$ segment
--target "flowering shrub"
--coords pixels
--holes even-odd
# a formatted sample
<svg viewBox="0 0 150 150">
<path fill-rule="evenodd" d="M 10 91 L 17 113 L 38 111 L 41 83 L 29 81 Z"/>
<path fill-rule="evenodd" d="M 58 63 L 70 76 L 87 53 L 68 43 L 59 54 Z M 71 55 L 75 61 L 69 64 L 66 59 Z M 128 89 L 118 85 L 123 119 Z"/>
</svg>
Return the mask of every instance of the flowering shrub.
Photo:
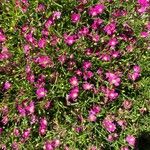
<svg viewBox="0 0 150 150">
<path fill-rule="evenodd" d="M 142 131 L 150 132 L 150 120 L 148 116 L 150 109 L 149 85 L 150 81 L 149 74 L 150 68 L 148 60 L 150 47 L 149 43 L 150 29 L 149 13 L 150 7 L 150 0 L 45 0 L 41 1 L 37 0 L 1 0 L 0 7 L 0 149 L 4 150 L 8 149 L 19 150 L 23 149 L 32 150 L 53 150 L 57 149 L 68 150 L 106 150 L 110 149 L 119 150 L 124 150 L 135 149 L 138 136 Z"/>
</svg>

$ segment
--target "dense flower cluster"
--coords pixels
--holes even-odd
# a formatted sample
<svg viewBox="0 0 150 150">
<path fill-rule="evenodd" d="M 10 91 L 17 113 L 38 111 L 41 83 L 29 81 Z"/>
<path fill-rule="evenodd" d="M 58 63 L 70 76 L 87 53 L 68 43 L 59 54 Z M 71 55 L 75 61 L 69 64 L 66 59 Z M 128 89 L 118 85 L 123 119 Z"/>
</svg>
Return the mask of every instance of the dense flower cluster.
<svg viewBox="0 0 150 150">
<path fill-rule="evenodd" d="M 71 150 L 79 149 L 96 150 L 103 149 L 105 150 L 113 148 L 117 150 L 127 150 L 135 148 L 138 122 L 138 117 L 149 111 L 144 106 L 144 104 L 135 106 L 135 100 L 140 91 L 139 80 L 144 79 L 143 70 L 141 66 L 140 60 L 144 58 L 145 50 L 150 49 L 148 42 L 148 38 L 150 35 L 150 23 L 148 20 L 148 15 L 150 4 L 150 0 L 137 0 L 133 3 L 128 0 L 77 0 L 43 1 L 43 3 L 37 1 L 21 0 L 14 0 L 14 2 L 4 0 L 0 6 L 1 21 L 0 30 L 0 132 L 0 149 L 4 150 L 9 149 L 17 150 L 24 149 L 36 149 L 53 150 L 58 149 Z M 110 148 L 106 147 L 110 144 Z"/>
</svg>

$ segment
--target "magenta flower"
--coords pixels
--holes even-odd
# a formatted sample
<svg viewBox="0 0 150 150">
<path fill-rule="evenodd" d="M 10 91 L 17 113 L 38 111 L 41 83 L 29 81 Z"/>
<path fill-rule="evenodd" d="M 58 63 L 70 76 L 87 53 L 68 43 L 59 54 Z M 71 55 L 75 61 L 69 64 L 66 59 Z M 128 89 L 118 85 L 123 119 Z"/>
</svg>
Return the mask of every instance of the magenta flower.
<svg viewBox="0 0 150 150">
<path fill-rule="evenodd" d="M 29 127 L 28 129 L 24 130 L 22 135 L 23 139 L 27 140 L 29 138 L 31 130 Z"/>
<path fill-rule="evenodd" d="M 104 27 L 104 31 L 109 35 L 113 34 L 114 32 L 115 34 L 116 28 L 116 23 L 114 22 L 110 22 L 112 23 L 108 24 Z"/>
<path fill-rule="evenodd" d="M 34 84 L 35 78 L 34 74 L 32 74 L 28 73 L 26 79 L 32 84 L 33 82 Z"/>
<path fill-rule="evenodd" d="M 80 14 L 74 13 L 72 14 L 71 15 L 71 21 L 74 23 L 76 23 L 80 21 Z"/>
<path fill-rule="evenodd" d="M 45 23 L 45 28 L 47 29 L 54 24 L 54 21 L 52 17 L 49 17 Z"/>
<path fill-rule="evenodd" d="M 120 57 L 120 52 L 118 51 L 111 51 L 111 55 L 113 58 L 117 58 Z"/>
<path fill-rule="evenodd" d="M 111 89 L 103 87 L 102 86 L 101 90 L 110 101 L 114 100 L 118 97 L 118 93 L 114 90 L 116 89 Z"/>
<path fill-rule="evenodd" d="M 41 48 L 45 48 L 47 43 L 46 39 L 44 38 L 40 38 L 42 39 L 39 39 L 38 43 L 38 47 Z"/>
<path fill-rule="evenodd" d="M 94 21 L 92 25 L 91 26 L 92 29 L 97 30 L 99 26 L 103 23 L 103 20 L 99 18 L 95 18 L 97 19 L 94 19 Z"/>
<path fill-rule="evenodd" d="M 82 75 L 82 71 L 78 69 L 78 70 L 75 71 L 76 75 L 81 76 Z"/>
<path fill-rule="evenodd" d="M 106 75 L 107 80 L 108 78 L 109 83 L 115 85 L 115 86 L 119 86 L 121 81 L 120 77 L 117 75 L 113 73 L 107 72 Z"/>
<path fill-rule="evenodd" d="M 69 83 L 74 87 L 78 86 L 78 80 L 76 76 L 74 76 L 69 79 Z"/>
<path fill-rule="evenodd" d="M 24 109 L 21 105 L 17 105 L 17 109 L 20 115 L 22 116 L 26 116 L 26 112 L 25 107 Z"/>
<path fill-rule="evenodd" d="M 82 86 L 84 90 L 91 90 L 93 88 L 93 84 L 91 84 L 87 82 L 85 82 L 85 84 L 84 82 Z"/>
<path fill-rule="evenodd" d="M 112 121 L 105 119 L 104 119 L 102 123 L 103 123 L 104 128 L 109 132 L 114 132 L 116 130 L 116 126 Z"/>
<path fill-rule="evenodd" d="M 78 35 L 79 36 L 84 36 L 88 35 L 89 32 L 89 28 L 84 26 L 79 30 Z"/>
<path fill-rule="evenodd" d="M 102 54 L 100 57 L 100 58 L 102 61 L 106 61 L 107 62 L 111 60 L 111 58 L 109 54 Z"/>
<path fill-rule="evenodd" d="M 53 63 L 50 57 L 49 56 L 45 56 L 44 55 L 37 57 L 35 60 L 35 62 L 39 64 L 41 67 L 45 68 L 51 66 L 53 66 Z"/>
<path fill-rule="evenodd" d="M 35 103 L 32 101 L 31 101 L 28 106 L 25 107 L 26 111 L 31 114 L 33 114 L 35 110 Z"/>
<path fill-rule="evenodd" d="M 112 133 L 114 134 L 109 134 L 107 138 L 108 141 L 111 142 L 115 141 L 118 137 L 118 134 L 116 133 Z"/>
<path fill-rule="evenodd" d="M 101 110 L 100 106 L 96 105 L 95 105 L 90 109 L 89 113 L 92 114 L 97 115 Z"/>
<path fill-rule="evenodd" d="M 93 76 L 94 75 L 92 71 L 84 71 L 83 74 L 83 79 L 86 80 L 91 79 Z"/>
<path fill-rule="evenodd" d="M 13 142 L 11 146 L 13 150 L 19 150 L 19 147 L 17 142 Z"/>
<path fill-rule="evenodd" d="M 90 16 L 91 14 L 92 18 L 94 16 L 98 16 L 96 15 L 102 14 L 105 8 L 105 6 L 101 4 L 97 4 L 97 5 L 90 7 L 88 12 Z"/>
<path fill-rule="evenodd" d="M 3 86 L 4 91 L 5 90 L 9 90 L 11 88 L 12 84 L 8 81 L 6 81 Z"/>
<path fill-rule="evenodd" d="M 45 5 L 43 3 L 39 3 L 36 9 L 37 12 L 44 12 L 45 10 Z"/>
<path fill-rule="evenodd" d="M 133 135 L 129 135 L 126 137 L 126 141 L 127 141 L 129 145 L 134 146 L 136 141 L 136 139 Z"/>
<path fill-rule="evenodd" d="M 46 141 L 44 146 L 43 149 L 46 150 L 54 150 L 54 149 L 51 142 L 50 141 Z"/>
<path fill-rule="evenodd" d="M 47 141 L 46 141 L 44 146 L 43 149 L 46 150 L 53 150 L 57 148 L 57 146 L 58 148 L 60 144 L 60 140 L 56 139 L 57 140 Z"/>
<path fill-rule="evenodd" d="M 64 34 L 64 40 L 66 44 L 70 46 L 76 42 L 77 36 L 75 35 L 70 35 Z"/>
<path fill-rule="evenodd" d="M 61 12 L 59 11 L 54 11 L 52 16 L 53 20 L 56 20 L 61 18 Z"/>
<path fill-rule="evenodd" d="M 24 45 L 23 49 L 25 54 L 28 55 L 30 52 L 30 46 L 31 45 L 28 44 Z"/>
<path fill-rule="evenodd" d="M 84 61 L 82 65 L 84 70 L 90 69 L 92 67 L 92 63 L 89 61 Z"/>
<path fill-rule="evenodd" d="M 88 119 L 90 122 L 95 122 L 97 118 L 96 115 L 92 114 L 89 114 Z"/>
<path fill-rule="evenodd" d="M 114 46 L 113 47 L 117 45 L 118 44 L 118 40 L 115 38 L 111 38 L 109 41 L 108 45 L 110 46 Z"/>
<path fill-rule="evenodd" d="M 130 73 L 128 77 L 130 77 L 128 78 L 134 81 L 138 79 L 140 76 L 140 74 L 135 72 L 135 73 L 131 74 Z"/>
<path fill-rule="evenodd" d="M 69 100 L 72 102 L 73 102 L 77 99 L 79 92 L 79 88 L 77 87 L 73 87 L 75 88 L 71 89 L 67 98 Z"/>
<path fill-rule="evenodd" d="M 48 125 L 46 118 L 44 117 L 45 118 L 41 118 L 40 121 L 40 126 L 45 127 L 47 127 L 47 123 Z"/>
<path fill-rule="evenodd" d="M 47 131 L 46 127 L 40 126 L 39 129 L 39 134 L 41 135 L 45 135 L 46 133 L 46 129 Z"/>
<path fill-rule="evenodd" d="M 47 92 L 48 91 L 44 88 L 42 87 L 37 89 L 36 94 L 38 99 L 43 98 L 46 96 Z"/>
<path fill-rule="evenodd" d="M 90 36 L 92 40 L 92 41 L 97 43 L 100 39 L 100 36 L 96 33 L 94 34 L 90 34 Z"/>
<path fill-rule="evenodd" d="M 133 67 L 133 71 L 136 73 L 140 73 L 141 71 L 141 70 L 140 66 L 136 65 Z"/>
<path fill-rule="evenodd" d="M 141 7 L 145 7 L 149 6 L 149 1 L 147 0 L 138 0 L 139 5 L 143 6 Z"/>
<path fill-rule="evenodd" d="M 0 42 L 2 42 L 6 41 L 6 38 L 2 31 L 0 29 Z"/>
</svg>

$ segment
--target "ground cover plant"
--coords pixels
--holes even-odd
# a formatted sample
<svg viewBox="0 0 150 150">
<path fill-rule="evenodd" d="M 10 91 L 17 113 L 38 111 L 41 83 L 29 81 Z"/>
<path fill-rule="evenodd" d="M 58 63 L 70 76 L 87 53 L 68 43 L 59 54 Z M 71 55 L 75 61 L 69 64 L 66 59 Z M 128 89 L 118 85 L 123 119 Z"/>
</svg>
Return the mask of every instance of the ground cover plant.
<svg viewBox="0 0 150 150">
<path fill-rule="evenodd" d="M 148 60 L 149 56 L 150 44 L 149 37 L 150 33 L 149 8 L 150 4 L 149 0 L 1 0 L 0 3 L 0 149 L 5 150 L 53 150 L 57 149 L 64 150 L 120 150 L 145 149 L 150 150 L 149 131 L 150 133 L 150 98 L 149 94 L 150 78 L 150 65 Z"/>
</svg>

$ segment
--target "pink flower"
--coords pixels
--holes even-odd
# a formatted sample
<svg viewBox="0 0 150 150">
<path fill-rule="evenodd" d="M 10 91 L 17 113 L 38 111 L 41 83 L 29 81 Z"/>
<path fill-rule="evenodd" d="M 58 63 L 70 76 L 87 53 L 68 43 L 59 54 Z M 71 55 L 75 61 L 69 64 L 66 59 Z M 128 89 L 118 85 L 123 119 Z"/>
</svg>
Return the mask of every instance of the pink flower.
<svg viewBox="0 0 150 150">
<path fill-rule="evenodd" d="M 89 32 L 89 28 L 84 26 L 79 30 L 78 35 L 81 36 L 86 36 Z"/>
<path fill-rule="evenodd" d="M 51 66 L 53 66 L 53 63 L 50 57 L 49 56 L 45 56 L 44 55 L 37 57 L 35 60 L 35 62 L 39 64 L 40 66 L 45 68 Z"/>
<path fill-rule="evenodd" d="M 84 82 L 82 86 L 84 90 L 91 90 L 93 88 L 93 84 L 91 84 L 87 82 L 85 82 L 85 84 Z"/>
<path fill-rule="evenodd" d="M 106 78 L 108 78 L 108 82 L 109 80 L 110 84 L 114 84 L 115 86 L 119 86 L 121 81 L 120 77 L 117 75 L 113 73 L 107 72 L 106 74 Z"/>
<path fill-rule="evenodd" d="M 96 4 L 98 5 L 95 5 L 89 8 L 89 12 L 88 12 L 90 16 L 91 14 L 92 18 L 94 16 L 96 16 L 102 13 L 103 13 L 103 12 L 105 8 L 105 6 L 101 4 Z"/>
<path fill-rule="evenodd" d="M 54 149 L 51 142 L 50 141 L 46 141 L 46 142 L 43 148 L 45 150 L 54 150 Z"/>
<path fill-rule="evenodd" d="M 102 54 L 100 57 L 100 58 L 102 61 L 106 61 L 107 62 L 111 60 L 111 58 L 109 54 Z"/>
<path fill-rule="evenodd" d="M 41 135 L 45 135 L 46 133 L 46 128 L 42 126 L 40 126 L 39 129 L 39 134 Z"/>
<path fill-rule="evenodd" d="M 66 55 L 64 54 L 65 55 L 61 55 L 58 57 L 58 61 L 62 64 L 64 64 L 67 59 Z"/>
<path fill-rule="evenodd" d="M 70 83 L 73 87 L 78 86 L 78 80 L 76 76 L 74 76 L 70 78 L 69 81 Z"/>
<path fill-rule="evenodd" d="M 45 5 L 43 3 L 39 3 L 36 9 L 37 12 L 44 12 L 45 10 Z"/>
<path fill-rule="evenodd" d="M 60 140 L 56 139 L 51 141 L 46 141 L 46 142 L 43 148 L 45 150 L 53 150 L 57 148 L 57 146 L 58 148 L 60 144 Z"/>
<path fill-rule="evenodd" d="M 149 0 L 138 0 L 139 5 L 143 6 L 144 7 L 150 6 L 149 5 Z"/>
<path fill-rule="evenodd" d="M 9 119 L 7 115 L 2 117 L 1 124 L 2 122 L 4 126 L 5 125 L 8 123 Z"/>
<path fill-rule="evenodd" d="M 32 74 L 28 73 L 26 78 L 31 84 L 34 83 L 35 78 L 34 74 Z"/>
<path fill-rule="evenodd" d="M 40 38 L 42 39 L 39 39 L 38 43 L 38 47 L 41 48 L 45 48 L 46 46 L 46 42 L 47 42 L 45 38 Z"/>
<path fill-rule="evenodd" d="M 74 13 L 71 15 L 71 20 L 74 24 L 75 23 L 79 22 L 80 18 L 80 14 Z"/>
<path fill-rule="evenodd" d="M 22 116 L 26 116 L 26 112 L 25 107 L 24 109 L 21 105 L 17 105 L 17 109 L 20 115 Z"/>
<path fill-rule="evenodd" d="M 44 118 L 41 118 L 40 121 L 40 126 L 45 127 L 47 127 L 47 123 L 48 125 L 47 120 L 44 116 Z"/>
<path fill-rule="evenodd" d="M 81 76 L 82 75 L 82 71 L 78 69 L 78 70 L 75 71 L 76 75 Z"/>
<path fill-rule="evenodd" d="M 104 27 L 104 31 L 109 35 L 113 34 L 116 30 L 116 23 L 114 22 L 110 22 L 112 23 L 108 24 Z"/>
<path fill-rule="evenodd" d="M 140 33 L 141 37 L 145 38 L 149 36 L 149 33 L 148 32 L 144 32 L 144 31 Z"/>
<path fill-rule="evenodd" d="M 92 67 L 92 63 L 89 61 L 84 61 L 82 65 L 84 70 L 86 70 Z"/>
<path fill-rule="evenodd" d="M 111 55 L 113 58 L 117 58 L 120 57 L 120 52 L 118 51 L 111 51 Z"/>
<path fill-rule="evenodd" d="M 70 35 L 64 34 L 64 39 L 65 43 L 69 45 L 70 46 L 76 42 L 77 36 L 75 35 Z"/>
<path fill-rule="evenodd" d="M 45 23 L 45 28 L 47 29 L 54 24 L 54 21 L 52 17 L 49 17 Z"/>
<path fill-rule="evenodd" d="M 29 127 L 28 129 L 24 130 L 22 135 L 23 139 L 27 140 L 29 138 L 31 130 Z"/>
<path fill-rule="evenodd" d="M 79 92 L 79 88 L 77 87 L 73 87 L 75 88 L 71 89 L 67 98 L 69 100 L 72 102 L 73 102 L 77 99 Z"/>
<path fill-rule="evenodd" d="M 95 122 L 97 117 L 95 117 L 97 116 L 93 114 L 89 114 L 88 119 L 89 121 L 94 122 Z"/>
<path fill-rule="evenodd" d="M 109 41 L 108 45 L 111 46 L 116 46 L 118 44 L 118 40 L 115 38 L 111 38 Z"/>
<path fill-rule="evenodd" d="M 123 104 L 124 109 L 130 109 L 132 106 L 132 102 L 129 100 L 124 100 L 122 106 Z"/>
<path fill-rule="evenodd" d="M 61 12 L 59 11 L 54 11 L 52 16 L 53 20 L 55 20 L 60 19 L 61 15 Z"/>
<path fill-rule="evenodd" d="M 13 142 L 11 146 L 13 150 L 19 150 L 19 147 L 17 142 Z"/>
<path fill-rule="evenodd" d="M 129 135 L 126 137 L 126 141 L 127 141 L 129 145 L 134 146 L 136 141 L 136 139 L 133 135 Z"/>
<path fill-rule="evenodd" d="M 83 76 L 83 78 L 84 80 L 91 79 L 93 76 L 94 75 L 92 71 L 84 71 Z"/>
<path fill-rule="evenodd" d="M 89 113 L 92 114 L 97 115 L 101 110 L 100 106 L 96 105 L 95 105 L 90 109 Z"/>
<path fill-rule="evenodd" d="M 99 28 L 98 27 L 103 23 L 103 20 L 99 18 L 95 18 L 97 19 L 94 19 L 94 21 L 92 25 L 91 24 L 91 28 L 95 30 Z"/>
<path fill-rule="evenodd" d="M 135 72 L 136 73 L 130 74 L 129 75 L 129 79 L 133 80 L 133 81 L 137 80 L 140 76 L 140 74 Z"/>
<path fill-rule="evenodd" d="M 136 73 L 140 73 L 141 71 L 141 70 L 140 66 L 136 65 L 133 67 L 133 71 Z"/>
<path fill-rule="evenodd" d="M 11 88 L 12 84 L 8 81 L 7 80 L 4 84 L 3 89 L 5 90 L 9 90 Z"/>
<path fill-rule="evenodd" d="M 102 86 L 102 91 L 108 99 L 112 101 L 113 100 L 114 100 L 118 97 L 118 93 L 114 90 L 116 89 L 111 89 L 103 87 Z"/>
<path fill-rule="evenodd" d="M 6 38 L 2 31 L 0 29 L 0 42 L 2 42 L 6 41 Z"/>
<path fill-rule="evenodd" d="M 109 142 L 113 142 L 114 141 L 118 138 L 118 134 L 116 133 L 112 133 L 114 134 L 109 134 L 107 139 Z"/>
<path fill-rule="evenodd" d="M 100 39 L 100 36 L 96 33 L 94 34 L 90 34 L 90 36 L 92 40 L 92 41 L 97 43 Z"/>
<path fill-rule="evenodd" d="M 25 54 L 28 55 L 30 52 L 30 46 L 31 45 L 28 44 L 24 45 L 23 49 Z"/>
<path fill-rule="evenodd" d="M 32 100 L 27 107 L 26 105 L 26 108 L 25 108 L 28 113 L 33 114 L 35 110 L 35 104 Z"/>
<path fill-rule="evenodd" d="M 112 121 L 105 119 L 104 119 L 102 123 L 103 123 L 104 128 L 109 132 L 114 132 L 116 130 L 116 126 Z"/>
<path fill-rule="evenodd" d="M 42 88 L 37 89 L 36 94 L 38 99 L 43 98 L 46 96 L 47 92 L 47 90 L 46 89 L 41 87 Z"/>
</svg>

